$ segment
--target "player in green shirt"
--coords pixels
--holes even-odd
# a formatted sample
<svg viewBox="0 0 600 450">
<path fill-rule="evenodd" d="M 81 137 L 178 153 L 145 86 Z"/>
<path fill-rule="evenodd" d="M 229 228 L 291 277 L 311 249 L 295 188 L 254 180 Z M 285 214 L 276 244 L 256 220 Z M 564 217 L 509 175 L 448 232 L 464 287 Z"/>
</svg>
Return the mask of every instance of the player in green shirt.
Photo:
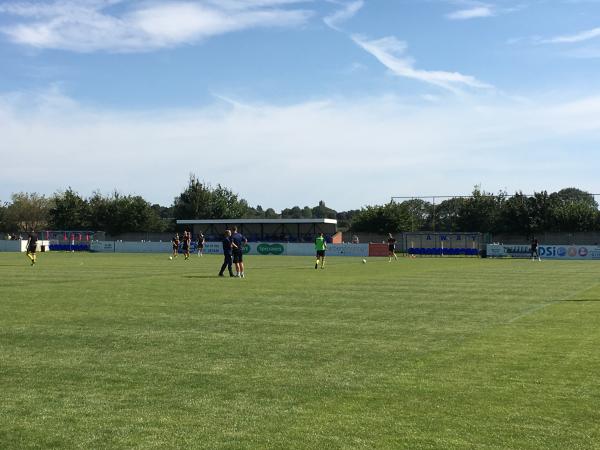
<svg viewBox="0 0 600 450">
<path fill-rule="evenodd" d="M 315 269 L 319 268 L 318 267 L 319 261 L 321 261 L 321 268 L 324 269 L 325 253 L 327 246 L 323 233 L 321 232 L 315 240 L 316 258 Z"/>
</svg>

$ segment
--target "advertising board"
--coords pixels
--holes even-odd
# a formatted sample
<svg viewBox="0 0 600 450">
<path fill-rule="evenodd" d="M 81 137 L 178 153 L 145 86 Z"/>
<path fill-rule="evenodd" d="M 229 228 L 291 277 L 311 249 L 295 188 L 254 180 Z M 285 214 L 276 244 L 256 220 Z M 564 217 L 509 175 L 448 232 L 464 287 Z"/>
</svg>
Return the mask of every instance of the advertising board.
<svg viewBox="0 0 600 450">
<path fill-rule="evenodd" d="M 572 245 L 540 245 L 538 248 L 540 258 L 545 259 L 574 260 L 600 260 L 600 246 Z M 487 257 L 506 257 L 527 258 L 531 258 L 531 247 L 528 245 L 515 245 L 493 244 L 487 244 Z"/>
<path fill-rule="evenodd" d="M 95 252 L 140 253 L 170 253 L 172 248 L 171 242 L 133 242 L 111 241 L 93 241 L 90 245 L 90 251 Z M 252 242 L 246 244 L 244 248 L 244 254 L 255 255 L 270 255 L 279 256 L 283 255 L 296 256 L 314 256 L 315 252 L 314 244 L 310 243 L 280 243 Z M 369 256 L 369 244 L 328 244 L 327 251 L 327 256 L 345 256 L 364 257 Z M 206 242 L 203 251 L 206 254 L 222 254 L 222 242 Z M 191 253 L 198 252 L 194 242 L 190 249 Z"/>
<path fill-rule="evenodd" d="M 364 257 L 369 256 L 369 244 L 355 244 L 347 243 L 345 244 L 328 244 L 326 254 L 328 256 L 345 256 Z M 315 256 L 315 246 L 311 243 L 289 243 L 287 246 L 287 256 Z"/>
</svg>

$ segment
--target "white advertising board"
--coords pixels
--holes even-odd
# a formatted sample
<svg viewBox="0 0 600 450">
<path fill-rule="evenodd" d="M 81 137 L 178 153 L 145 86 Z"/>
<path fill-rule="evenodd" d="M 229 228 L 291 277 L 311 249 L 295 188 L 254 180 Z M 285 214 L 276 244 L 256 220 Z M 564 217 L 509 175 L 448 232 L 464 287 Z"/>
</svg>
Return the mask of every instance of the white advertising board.
<svg viewBox="0 0 600 450">
<path fill-rule="evenodd" d="M 287 246 L 290 244 L 284 243 L 272 243 L 256 242 L 246 243 L 244 250 L 244 254 L 257 255 L 287 255 Z M 204 249 L 204 253 L 209 254 L 223 254 L 222 243 L 220 242 L 206 242 Z"/>
<path fill-rule="evenodd" d="M 0 252 L 27 252 L 27 240 L 0 240 Z M 49 241 L 45 240 L 37 240 L 37 252 L 41 252 L 42 246 L 44 246 L 44 251 L 49 251 Z"/>
<path fill-rule="evenodd" d="M 600 246 L 572 245 L 538 245 L 539 256 L 543 259 L 578 260 L 600 260 Z M 512 257 L 527 258 L 531 257 L 531 247 L 528 245 L 517 245 L 487 244 L 487 257 Z"/>
<path fill-rule="evenodd" d="M 90 251 L 95 252 L 115 252 L 115 242 L 113 241 L 92 241 L 90 244 Z"/>
<path fill-rule="evenodd" d="M 170 253 L 173 245 L 169 242 L 132 242 L 110 241 L 93 241 L 90 245 L 90 250 L 94 252 L 139 253 Z M 314 244 L 310 243 L 278 243 L 252 242 L 247 244 L 244 249 L 244 254 L 255 255 L 278 255 L 301 256 L 313 256 L 315 252 Z M 369 244 L 328 244 L 326 256 L 344 256 L 367 257 L 369 254 Z M 222 242 L 206 242 L 203 251 L 206 254 L 222 254 Z M 195 253 L 197 250 L 195 245 L 192 245 L 191 252 Z"/>
<path fill-rule="evenodd" d="M 511 257 L 522 258 L 531 256 L 530 245 L 515 245 L 493 244 L 487 244 L 487 257 Z"/>
<path fill-rule="evenodd" d="M 344 256 L 367 257 L 369 254 L 369 244 L 353 244 L 327 244 L 326 256 Z M 291 243 L 287 245 L 287 255 L 292 256 L 312 256 L 316 253 L 314 244 L 310 243 Z"/>
<path fill-rule="evenodd" d="M 115 241 L 115 250 L 113 250 L 117 253 L 167 253 L 171 251 L 172 247 L 170 242 L 141 242 L 119 241 Z"/>
</svg>

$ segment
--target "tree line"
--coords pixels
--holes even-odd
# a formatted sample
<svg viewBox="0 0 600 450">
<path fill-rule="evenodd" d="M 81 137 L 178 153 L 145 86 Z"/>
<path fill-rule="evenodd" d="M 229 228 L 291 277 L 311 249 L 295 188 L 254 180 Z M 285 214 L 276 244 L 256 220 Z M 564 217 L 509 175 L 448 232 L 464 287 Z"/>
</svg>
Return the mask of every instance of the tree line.
<svg viewBox="0 0 600 450">
<path fill-rule="evenodd" d="M 494 195 L 475 187 L 471 196 L 449 198 L 436 204 L 420 199 L 414 199 L 401 202 L 391 202 L 385 205 L 368 206 L 362 209 L 352 222 L 352 229 L 357 232 L 362 231 L 376 232 L 427 231 L 509 233 L 531 236 L 541 232 L 571 232 L 600 231 L 600 216 L 597 203 L 592 194 L 575 188 L 568 188 L 552 193 L 545 191 L 527 195 L 519 191 L 512 195 L 504 191 Z"/>
<path fill-rule="evenodd" d="M 7 232 L 48 229 L 59 230 L 85 230 L 104 231 L 112 235 L 130 232 L 169 232 L 177 229 L 176 219 L 226 219 L 249 218 L 269 219 L 286 218 L 337 218 L 339 227 L 355 232 L 392 233 L 407 231 L 427 231 L 513 233 L 529 236 L 545 231 L 573 232 L 582 231 L 600 231 L 600 213 L 593 195 L 576 188 L 568 188 L 552 193 L 544 191 L 528 195 L 518 192 L 512 195 L 502 192 L 493 195 L 476 186 L 470 196 L 449 198 L 439 203 L 422 199 L 412 199 L 380 205 L 365 206 L 360 209 L 338 212 L 326 206 L 324 201 L 313 207 L 306 206 L 285 208 L 279 213 L 270 207 L 250 206 L 246 200 L 220 184 L 215 187 L 201 181 L 191 174 L 187 186 L 168 207 L 150 203 L 140 196 L 123 194 L 116 191 L 108 195 L 96 192 L 86 199 L 70 188 L 47 197 L 34 193 L 17 193 L 12 195 L 11 201 L 0 205 L 0 231 Z"/>
</svg>

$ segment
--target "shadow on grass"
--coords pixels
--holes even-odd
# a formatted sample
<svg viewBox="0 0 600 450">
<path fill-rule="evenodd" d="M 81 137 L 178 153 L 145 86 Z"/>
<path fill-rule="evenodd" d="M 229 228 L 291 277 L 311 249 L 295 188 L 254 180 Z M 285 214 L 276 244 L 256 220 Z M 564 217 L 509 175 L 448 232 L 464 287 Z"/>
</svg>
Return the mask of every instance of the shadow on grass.
<svg viewBox="0 0 600 450">
<path fill-rule="evenodd" d="M 184 278 L 193 279 L 207 279 L 222 278 L 217 275 L 186 275 L 182 277 Z M 229 278 L 229 276 L 226 277 Z"/>
<path fill-rule="evenodd" d="M 570 299 L 562 300 L 562 302 L 600 302 L 600 299 L 596 298 L 594 299 Z"/>
</svg>

